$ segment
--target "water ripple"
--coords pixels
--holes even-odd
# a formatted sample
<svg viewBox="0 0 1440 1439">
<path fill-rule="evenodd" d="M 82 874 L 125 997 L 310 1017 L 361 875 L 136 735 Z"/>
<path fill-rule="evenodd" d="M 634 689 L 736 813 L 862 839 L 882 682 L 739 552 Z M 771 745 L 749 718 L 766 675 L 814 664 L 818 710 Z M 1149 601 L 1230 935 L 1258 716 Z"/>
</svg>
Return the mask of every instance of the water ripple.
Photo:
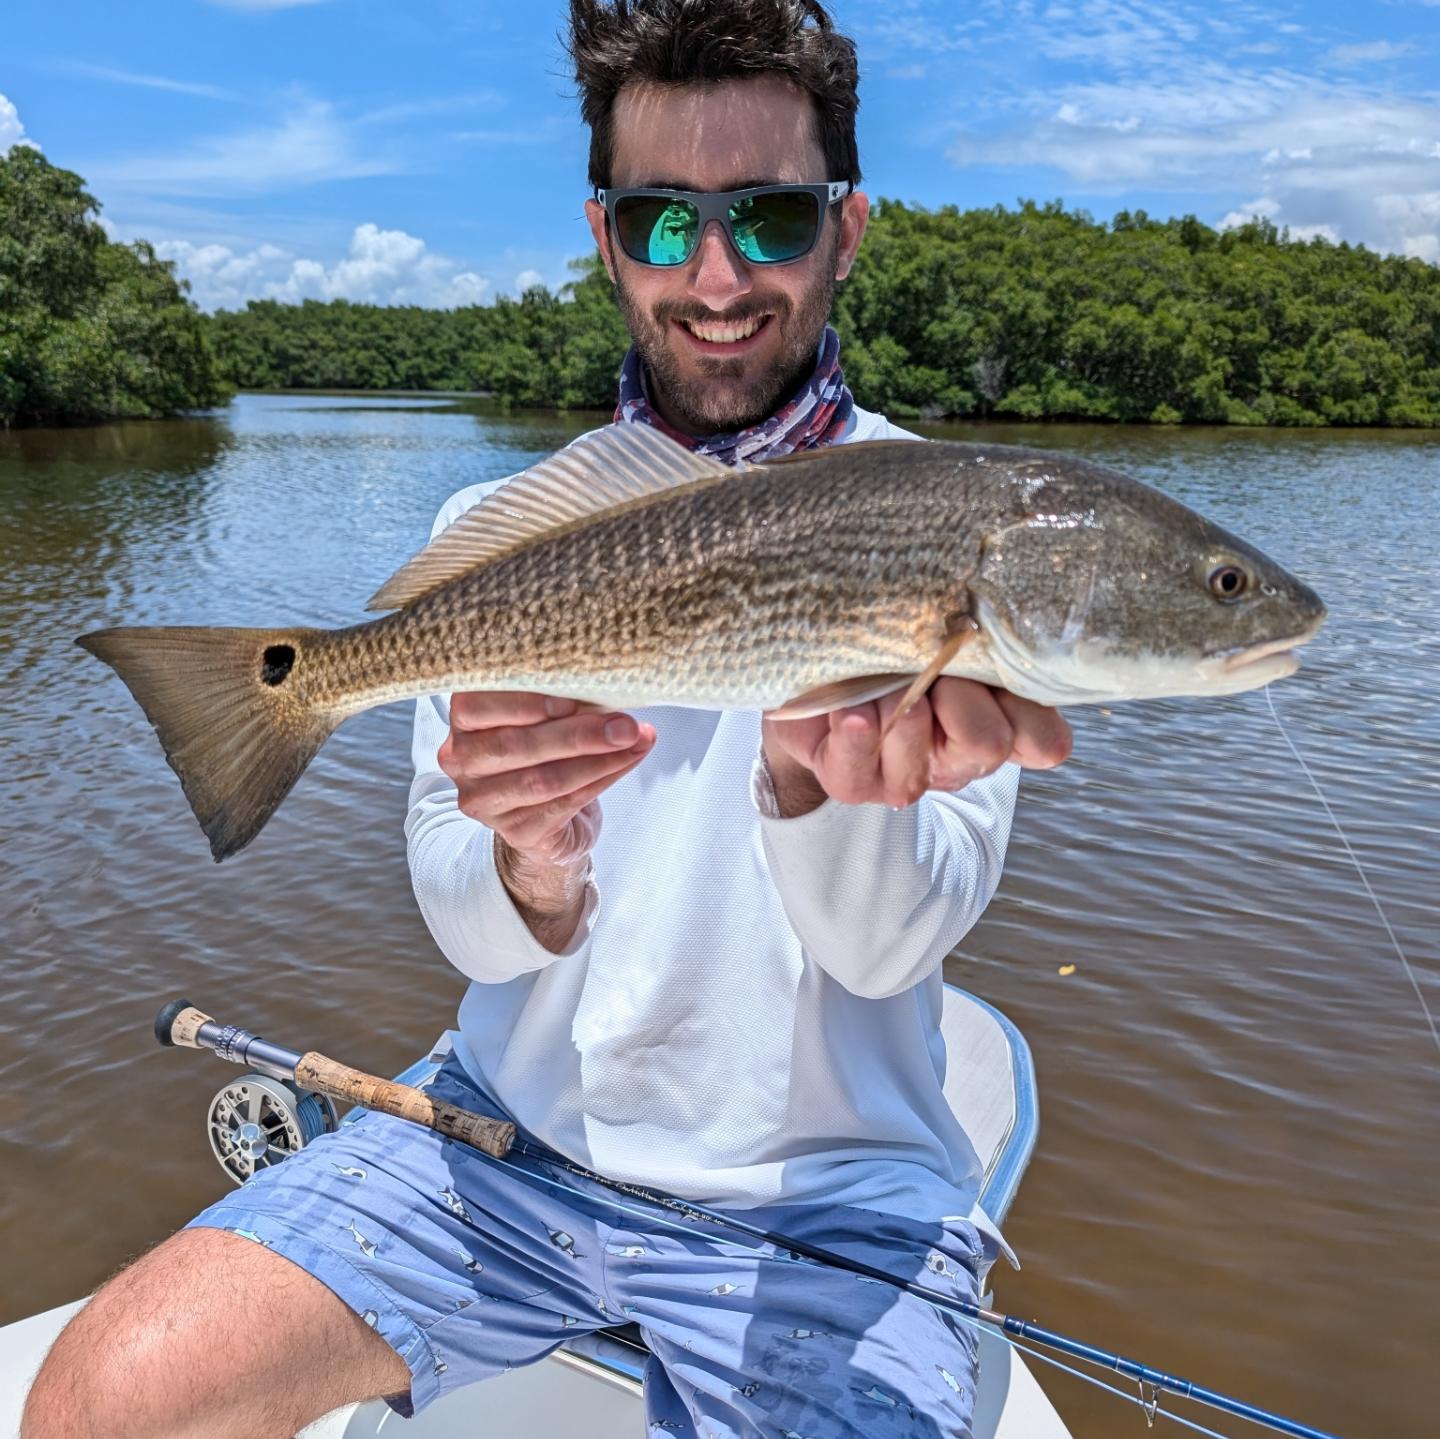
<svg viewBox="0 0 1440 1439">
<path fill-rule="evenodd" d="M 216 870 L 142 715 L 71 639 L 111 622 L 350 623 L 378 583 L 423 542 L 438 506 L 460 486 L 514 471 L 565 443 L 594 417 L 501 416 L 473 404 L 346 397 L 242 397 L 228 414 L 190 422 L 0 436 L 0 632 L 0 834 L 7 1004 L 0 1014 L 0 1164 L 0 1230 L 14 1236 L 0 1322 L 73 1297 L 208 1202 L 221 1182 L 199 1131 L 206 1101 L 227 1077 L 220 1067 L 155 1049 L 148 1029 L 158 1002 L 177 993 L 381 1072 L 397 1070 L 451 1022 L 464 982 L 439 957 L 415 909 L 402 856 L 409 720 L 404 706 L 371 713 L 342 727 L 254 849 Z M 1056 772 L 1027 776 L 1001 891 L 946 970 L 1012 1014 L 1035 1048 L 1044 1118 L 1040 1147 L 1008 1230 L 1028 1267 L 1002 1284 L 1005 1306 L 1342 1432 L 1392 1437 L 1428 1431 L 1433 1296 L 1440 1288 L 1436 1055 L 1413 995 L 1357 878 L 1259 695 L 1075 711 L 1076 757 Z M 1258 542 L 1316 584 L 1332 611 L 1300 674 L 1273 692 L 1282 719 L 1341 819 L 1436 1011 L 1440 1013 L 1440 938 L 1435 921 L 1440 830 L 1440 472 L 1434 435 L 1059 428 L 947 432 L 1071 450 L 1134 472 Z M 1059 1381 L 1054 1391 L 1079 1435 L 1114 1433 L 1114 1411 Z"/>
</svg>

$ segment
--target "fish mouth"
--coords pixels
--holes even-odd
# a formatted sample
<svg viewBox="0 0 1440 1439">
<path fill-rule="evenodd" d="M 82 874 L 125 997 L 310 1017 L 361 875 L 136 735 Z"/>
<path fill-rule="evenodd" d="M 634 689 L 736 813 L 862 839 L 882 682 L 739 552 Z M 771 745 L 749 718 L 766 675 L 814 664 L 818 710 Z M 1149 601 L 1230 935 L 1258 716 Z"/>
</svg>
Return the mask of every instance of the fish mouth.
<svg viewBox="0 0 1440 1439">
<path fill-rule="evenodd" d="M 1248 675 L 1258 674 L 1261 670 L 1278 669 L 1285 665 L 1284 674 L 1293 673 L 1299 666 L 1299 659 L 1291 652 L 1315 637 L 1323 621 L 1322 615 L 1303 630 L 1295 634 L 1238 649 L 1218 652 L 1209 658 L 1219 661 L 1218 671 L 1231 677 L 1243 672 Z"/>
</svg>

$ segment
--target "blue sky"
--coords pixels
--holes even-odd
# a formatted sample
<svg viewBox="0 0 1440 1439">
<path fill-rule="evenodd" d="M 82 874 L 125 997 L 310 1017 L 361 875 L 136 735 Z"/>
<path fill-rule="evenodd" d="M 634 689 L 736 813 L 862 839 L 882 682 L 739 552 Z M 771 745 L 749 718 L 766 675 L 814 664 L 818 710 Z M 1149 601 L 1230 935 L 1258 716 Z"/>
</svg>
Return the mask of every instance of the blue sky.
<svg viewBox="0 0 1440 1439">
<path fill-rule="evenodd" d="M 486 299 L 539 279 L 554 286 L 589 242 L 582 211 L 586 147 L 557 35 L 561 4 L 465 0 L 149 0 L 140 8 L 83 0 L 10 0 L 0 58 L 0 151 L 23 139 L 87 178 L 117 238 L 146 237 L 175 262 L 207 309 L 266 295 L 448 305 Z M 862 80 L 861 155 L 870 194 L 961 207 L 1058 198 L 1105 218 L 1124 207 L 1224 224 L 1262 213 L 1300 234 L 1316 233 L 1440 261 L 1440 0 L 836 0 L 832 11 L 859 44 Z"/>
</svg>

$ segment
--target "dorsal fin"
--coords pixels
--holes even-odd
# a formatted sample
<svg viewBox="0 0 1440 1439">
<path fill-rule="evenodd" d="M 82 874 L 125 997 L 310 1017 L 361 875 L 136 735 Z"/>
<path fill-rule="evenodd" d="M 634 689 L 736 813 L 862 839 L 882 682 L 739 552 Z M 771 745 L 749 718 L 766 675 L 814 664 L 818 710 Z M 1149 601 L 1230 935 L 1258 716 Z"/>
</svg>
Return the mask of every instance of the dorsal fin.
<svg viewBox="0 0 1440 1439">
<path fill-rule="evenodd" d="M 473 506 L 386 581 L 366 605 L 371 610 L 402 608 L 465 572 L 574 525 L 684 485 L 725 478 L 743 466 L 730 466 L 692 451 L 647 424 L 615 423 L 559 452 L 509 481 Z"/>
</svg>

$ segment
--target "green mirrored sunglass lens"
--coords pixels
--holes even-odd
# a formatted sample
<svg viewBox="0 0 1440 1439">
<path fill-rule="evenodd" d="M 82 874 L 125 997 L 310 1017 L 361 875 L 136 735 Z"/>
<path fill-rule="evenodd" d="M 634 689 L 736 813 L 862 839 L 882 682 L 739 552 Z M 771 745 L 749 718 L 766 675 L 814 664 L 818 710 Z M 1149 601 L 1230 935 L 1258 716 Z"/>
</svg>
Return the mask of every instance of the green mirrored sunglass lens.
<svg viewBox="0 0 1440 1439">
<path fill-rule="evenodd" d="M 776 262 L 792 259 L 805 252 L 813 243 L 818 230 L 819 206 L 815 196 L 806 192 L 760 194 L 738 201 L 730 207 L 730 218 L 737 248 L 748 259 L 758 262 Z"/>
<path fill-rule="evenodd" d="M 684 263 L 693 247 L 698 214 L 690 202 L 654 197 L 637 196 L 624 198 L 616 205 L 615 218 L 622 247 L 634 259 L 654 265 L 672 265 Z"/>
</svg>

